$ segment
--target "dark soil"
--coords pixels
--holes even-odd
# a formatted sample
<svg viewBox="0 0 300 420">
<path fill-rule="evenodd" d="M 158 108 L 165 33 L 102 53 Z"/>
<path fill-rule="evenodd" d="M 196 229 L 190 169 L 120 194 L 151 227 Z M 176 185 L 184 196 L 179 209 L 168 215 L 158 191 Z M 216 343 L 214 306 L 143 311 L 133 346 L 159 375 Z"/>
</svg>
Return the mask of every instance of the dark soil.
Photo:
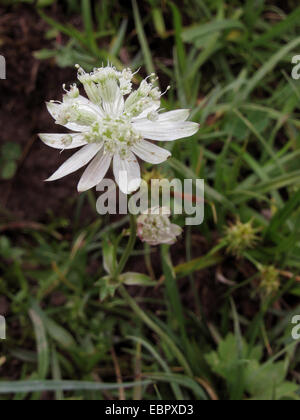
<svg viewBox="0 0 300 420">
<path fill-rule="evenodd" d="M 41 62 L 34 58 L 34 52 L 49 46 L 43 37 L 48 27 L 31 8 L 25 6 L 12 9 L 8 13 L 7 8 L 0 7 L 0 54 L 6 58 L 7 68 L 7 80 L 0 80 L 0 145 L 6 142 L 14 142 L 20 144 L 24 153 L 20 160 L 17 173 L 11 181 L 0 181 L 1 194 L 0 199 L 0 206 L 10 213 L 10 218 L 18 220 L 27 220 L 44 221 L 49 209 L 62 215 L 64 210 L 62 206 L 68 205 L 77 194 L 76 185 L 78 174 L 54 183 L 45 183 L 44 180 L 50 176 L 67 157 L 68 153 L 64 152 L 62 157 L 57 150 L 46 147 L 38 138 L 37 133 L 42 132 L 59 132 L 59 127 L 55 125 L 45 106 L 45 102 L 51 99 L 60 100 L 63 92 L 61 84 L 73 82 L 76 77 L 76 71 L 71 69 L 61 69 L 50 61 Z"/>
</svg>

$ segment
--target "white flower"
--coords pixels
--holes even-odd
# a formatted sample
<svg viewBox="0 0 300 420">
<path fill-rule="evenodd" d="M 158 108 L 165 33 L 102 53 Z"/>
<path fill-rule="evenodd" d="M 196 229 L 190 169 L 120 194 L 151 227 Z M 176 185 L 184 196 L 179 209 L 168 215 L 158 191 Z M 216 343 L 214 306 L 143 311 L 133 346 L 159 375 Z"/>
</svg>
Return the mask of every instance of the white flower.
<svg viewBox="0 0 300 420">
<path fill-rule="evenodd" d="M 182 229 L 178 225 L 170 223 L 170 213 L 168 209 L 155 207 L 155 208 L 150 209 L 139 217 L 137 221 L 138 227 L 137 233 L 139 237 L 142 241 L 147 243 L 152 246 L 156 246 L 160 244 L 164 244 L 173 245 L 176 241 L 178 236 L 182 235 Z"/>
<path fill-rule="evenodd" d="M 57 170 L 47 181 L 54 181 L 72 173 L 89 164 L 78 184 L 78 190 L 82 192 L 94 187 L 102 181 L 108 170 L 112 161 L 115 178 L 122 192 L 129 194 L 135 191 L 140 187 L 141 179 L 140 168 L 136 157 L 152 164 L 159 164 L 165 161 L 171 156 L 170 152 L 159 147 L 145 139 L 157 141 L 171 141 L 191 136 L 198 131 L 199 125 L 193 122 L 187 122 L 189 115 L 189 110 L 181 110 L 159 113 L 161 93 L 153 84 L 156 80 L 153 75 L 143 81 L 137 90 L 132 91 L 132 80 L 134 75 L 129 68 L 120 72 L 112 67 L 105 67 L 96 69 L 91 73 L 87 73 L 78 66 L 78 79 L 83 85 L 88 98 L 81 96 L 75 84 L 63 97 L 63 102 L 50 101 L 47 105 L 48 110 L 57 123 L 72 131 L 74 133 L 60 134 L 39 134 L 41 140 L 47 145 L 57 149 L 73 149 L 82 147 Z"/>
</svg>

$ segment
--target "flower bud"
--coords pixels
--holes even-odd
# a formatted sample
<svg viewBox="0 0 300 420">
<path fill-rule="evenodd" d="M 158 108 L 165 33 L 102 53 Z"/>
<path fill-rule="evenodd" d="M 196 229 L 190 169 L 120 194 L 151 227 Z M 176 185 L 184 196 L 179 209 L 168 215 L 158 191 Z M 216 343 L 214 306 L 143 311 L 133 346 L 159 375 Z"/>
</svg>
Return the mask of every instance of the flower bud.
<svg viewBox="0 0 300 420">
<path fill-rule="evenodd" d="M 182 229 L 177 225 L 171 223 L 170 218 L 170 211 L 165 208 L 152 208 L 138 218 L 138 235 L 142 242 L 145 242 L 152 246 L 156 246 L 161 244 L 165 244 L 172 245 L 176 242 L 178 236 L 182 235 Z"/>
</svg>

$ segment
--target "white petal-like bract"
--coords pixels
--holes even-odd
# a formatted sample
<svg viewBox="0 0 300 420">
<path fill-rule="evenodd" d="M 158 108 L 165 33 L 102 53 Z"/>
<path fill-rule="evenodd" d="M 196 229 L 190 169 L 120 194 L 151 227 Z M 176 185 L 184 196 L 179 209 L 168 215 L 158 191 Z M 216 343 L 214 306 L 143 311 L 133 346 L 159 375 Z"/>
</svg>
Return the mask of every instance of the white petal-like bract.
<svg viewBox="0 0 300 420">
<path fill-rule="evenodd" d="M 171 153 L 167 150 L 153 144 L 145 140 L 142 140 L 142 141 L 135 145 L 132 150 L 139 158 L 149 163 L 154 164 L 160 164 L 166 161 L 171 155 Z"/>
<path fill-rule="evenodd" d="M 110 166 L 112 158 L 112 154 L 108 153 L 103 153 L 103 150 L 102 153 L 100 151 L 97 155 L 89 165 L 82 176 L 78 185 L 78 192 L 82 192 L 92 188 L 99 184 L 105 176 Z"/>
<path fill-rule="evenodd" d="M 54 181 L 66 176 L 76 171 L 84 166 L 90 162 L 93 158 L 100 150 L 102 146 L 98 144 L 91 144 L 85 146 L 77 152 L 64 163 L 47 181 Z"/>
<path fill-rule="evenodd" d="M 150 140 L 163 141 L 172 141 L 177 140 L 182 138 L 186 138 L 196 134 L 199 129 L 199 124 L 192 122 L 160 122 L 144 121 L 139 122 L 135 122 L 133 125 L 134 129 L 138 132 L 145 138 Z"/>
<path fill-rule="evenodd" d="M 130 194 L 136 191 L 140 187 L 141 181 L 140 167 L 136 158 L 133 153 L 129 153 L 127 157 L 123 158 L 119 155 L 115 155 L 113 165 L 114 174 L 116 181 L 119 186 L 120 190 L 125 194 Z"/>
<path fill-rule="evenodd" d="M 159 113 L 159 117 L 158 121 L 161 122 L 181 122 L 185 121 L 189 118 L 190 114 L 190 110 L 188 109 L 178 109 L 180 110 L 176 110 L 167 112 L 160 114 Z"/>
<path fill-rule="evenodd" d="M 83 135 L 84 134 L 79 133 L 75 134 L 71 133 L 72 134 L 39 134 L 40 139 L 48 146 L 53 148 L 62 150 L 67 149 L 72 149 L 80 147 L 86 145 L 87 143 Z"/>
</svg>

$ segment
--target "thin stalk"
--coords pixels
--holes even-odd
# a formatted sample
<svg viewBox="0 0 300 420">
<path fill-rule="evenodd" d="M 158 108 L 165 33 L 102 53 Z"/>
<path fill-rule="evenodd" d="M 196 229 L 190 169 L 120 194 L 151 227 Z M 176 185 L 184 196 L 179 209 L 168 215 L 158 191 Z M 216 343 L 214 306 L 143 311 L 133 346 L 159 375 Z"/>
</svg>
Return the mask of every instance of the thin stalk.
<svg viewBox="0 0 300 420">
<path fill-rule="evenodd" d="M 156 278 L 152 264 L 151 255 L 151 249 L 149 245 L 150 244 L 145 243 L 144 247 L 145 251 L 145 261 L 146 267 L 150 276 L 153 281 L 156 281 Z"/>
<path fill-rule="evenodd" d="M 127 303 L 139 318 L 152 330 L 164 340 L 183 367 L 187 375 L 192 376 L 192 372 L 190 367 L 184 356 L 169 336 L 147 315 L 139 306 L 136 302 L 130 295 L 127 291 L 125 287 L 121 284 L 119 290 L 122 296 Z M 114 279 L 118 280 L 118 278 L 122 273 L 133 250 L 136 242 L 136 234 L 137 228 L 135 216 L 131 215 L 130 218 L 130 237 L 126 249 L 116 270 L 114 274 Z"/>
<path fill-rule="evenodd" d="M 136 228 L 137 230 L 135 216 L 131 215 L 130 216 L 130 237 L 125 251 L 114 274 L 114 279 L 118 280 L 118 278 L 122 273 L 129 259 L 132 252 L 133 252 L 136 241 Z"/>
</svg>

